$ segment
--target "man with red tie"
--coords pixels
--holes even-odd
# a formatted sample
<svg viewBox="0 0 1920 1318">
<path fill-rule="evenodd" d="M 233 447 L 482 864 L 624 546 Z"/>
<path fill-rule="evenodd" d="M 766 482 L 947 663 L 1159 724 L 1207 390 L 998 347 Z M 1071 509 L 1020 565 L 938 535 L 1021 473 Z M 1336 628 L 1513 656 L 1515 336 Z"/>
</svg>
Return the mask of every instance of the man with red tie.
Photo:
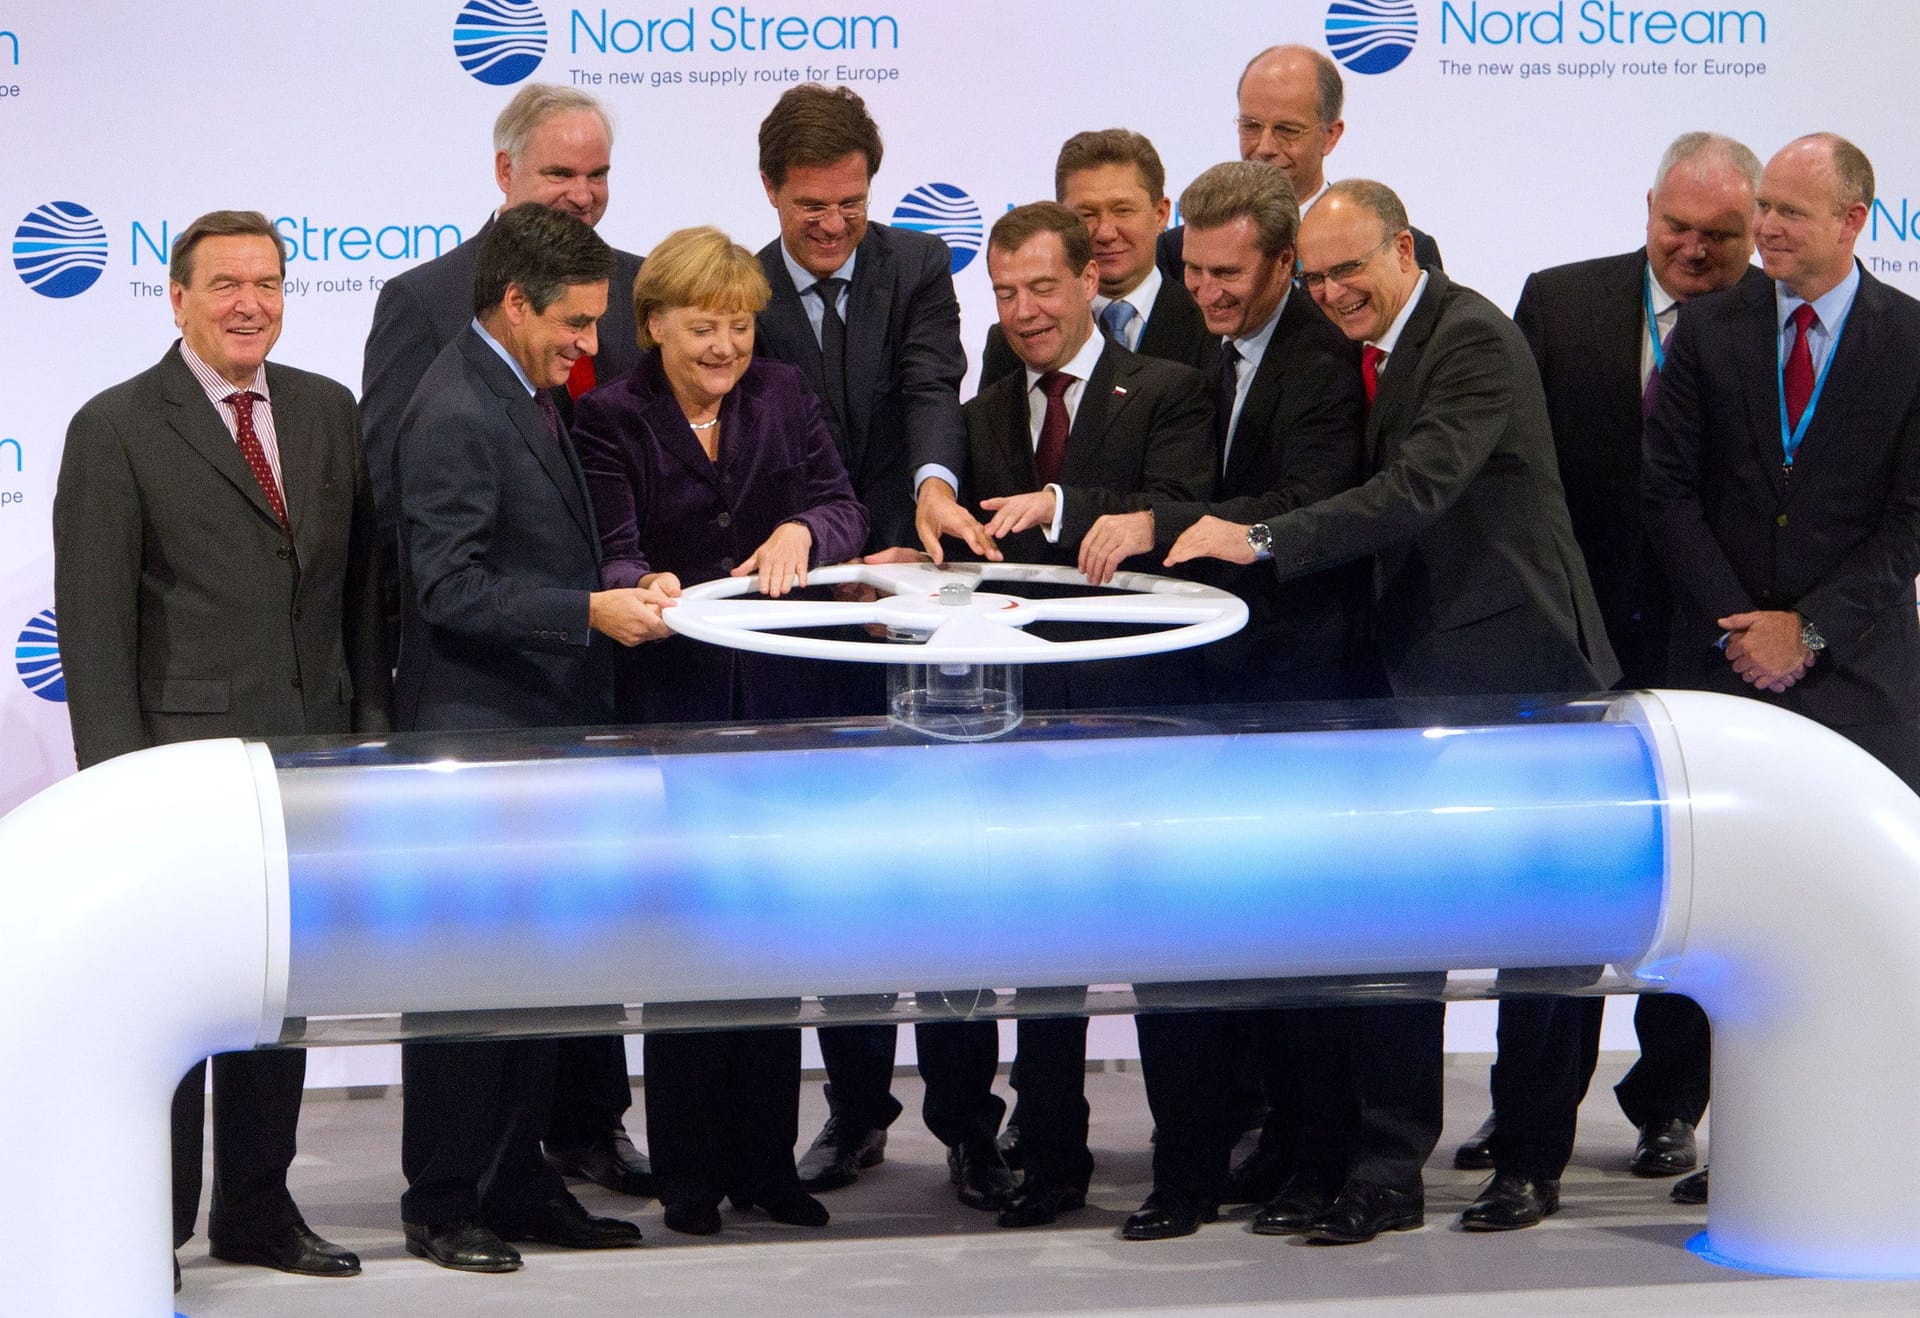
<svg viewBox="0 0 1920 1318">
<path fill-rule="evenodd" d="M 362 408 L 363 436 L 382 537 L 391 563 L 399 532 L 395 453 L 402 417 L 422 377 L 440 352 L 465 331 L 473 316 L 474 267 L 494 216 L 457 248 L 389 280 L 380 292 L 365 349 Z M 494 177 L 504 196 L 498 213 L 533 201 L 597 227 L 608 205 L 613 127 L 605 109 L 589 95 L 570 88 L 529 82 L 504 107 L 494 124 Z M 636 1196 L 653 1192 L 650 1165 L 629 1139 L 622 1120 L 632 1097 L 623 1041 L 615 1035 L 568 1039 L 560 1044 L 552 1118 L 544 1138 L 548 1155 L 560 1170 Z M 548 389 L 562 422 L 571 422 L 573 398 L 629 369 L 640 358 L 630 292 L 642 258 L 616 248 L 606 313 L 599 323 L 598 350 L 577 360 L 565 385 Z M 389 584 L 398 584 L 399 572 L 389 571 Z"/>
</svg>

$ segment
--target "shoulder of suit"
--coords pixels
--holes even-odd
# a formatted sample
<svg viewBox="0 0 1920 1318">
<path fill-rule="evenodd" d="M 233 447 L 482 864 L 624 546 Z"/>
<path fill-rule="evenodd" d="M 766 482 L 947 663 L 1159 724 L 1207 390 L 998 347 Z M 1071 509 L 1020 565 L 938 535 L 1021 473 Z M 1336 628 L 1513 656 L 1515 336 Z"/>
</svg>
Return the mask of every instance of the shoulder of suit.
<svg viewBox="0 0 1920 1318">
<path fill-rule="evenodd" d="M 812 391 L 805 372 L 796 366 L 781 360 L 756 354 L 751 360 L 737 387 L 744 397 L 763 398 L 797 392 L 806 393 Z"/>
<path fill-rule="evenodd" d="M 1109 344 L 1104 356 L 1110 359 L 1115 370 L 1125 378 L 1130 389 L 1137 388 L 1152 391 L 1166 391 L 1191 387 L 1205 388 L 1205 376 L 1195 368 L 1175 361 L 1129 351 L 1116 344 Z"/>
<path fill-rule="evenodd" d="M 974 415 L 999 407 L 1004 407 L 1010 397 L 1024 396 L 1027 388 L 1025 366 L 1021 365 L 979 388 L 972 398 L 962 405 L 963 414 Z"/>
<path fill-rule="evenodd" d="M 468 280 L 479 253 L 480 236 L 477 232 L 450 250 L 401 272 L 386 281 L 386 286 L 409 290 L 419 295 L 422 289 L 436 289 L 446 283 Z"/>
<path fill-rule="evenodd" d="M 321 374 L 285 364 L 269 361 L 266 365 L 269 387 L 277 393 L 290 389 L 302 397 L 327 398 L 352 404 L 354 397 L 353 391 L 340 382 Z"/>
<path fill-rule="evenodd" d="M 1641 248 L 1630 252 L 1566 263 L 1536 271 L 1528 277 L 1528 282 L 1544 290 L 1554 290 L 1598 283 L 1609 283 L 1637 278 L 1646 265 L 1645 249 Z"/>
<path fill-rule="evenodd" d="M 877 222 L 871 222 L 861 246 L 865 250 L 872 243 L 872 250 L 890 259 L 906 259 L 917 265 L 937 265 L 943 269 L 951 269 L 951 250 L 943 240 L 934 235 L 888 225 Z"/>
</svg>

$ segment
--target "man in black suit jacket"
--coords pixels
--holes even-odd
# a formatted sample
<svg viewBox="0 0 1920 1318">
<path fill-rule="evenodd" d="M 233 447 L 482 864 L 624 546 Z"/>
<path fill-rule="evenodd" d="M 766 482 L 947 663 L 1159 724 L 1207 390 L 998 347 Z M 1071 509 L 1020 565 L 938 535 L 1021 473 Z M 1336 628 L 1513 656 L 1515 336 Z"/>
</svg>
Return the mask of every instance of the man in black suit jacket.
<svg viewBox="0 0 1920 1318">
<path fill-rule="evenodd" d="M 269 220 L 254 211 L 203 215 L 180 233 L 171 251 L 170 297 L 182 336 L 154 367 L 88 401 L 69 427 L 54 504 L 55 586 L 75 748 L 81 768 L 145 747 L 193 739 L 386 731 L 391 689 L 371 496 L 351 394 L 326 378 L 265 362 L 282 325 L 284 253 Z M 358 1260 L 309 1232 L 287 1190 L 305 1069 L 304 1050 L 225 1054 L 214 1059 L 215 1169 L 209 1232 L 213 1256 L 312 1275 L 356 1274 Z M 192 1235 L 200 1191 L 205 1063 L 189 1072 L 172 1101 L 174 1248 Z"/>
<path fill-rule="evenodd" d="M 1066 140 L 1058 155 L 1055 173 L 1056 200 L 1077 213 L 1089 229 L 1101 283 L 1092 307 L 1103 331 L 1134 352 L 1204 369 L 1209 363 L 1213 337 L 1179 276 L 1165 277 L 1155 264 L 1155 237 L 1165 230 L 1172 205 L 1165 192 L 1165 169 L 1149 139 L 1125 128 L 1081 132 Z M 989 327 L 982 355 L 980 388 L 1020 369 L 1022 364 L 997 323 Z"/>
<path fill-rule="evenodd" d="M 1279 45 L 1260 52 L 1245 67 L 1236 86 L 1236 124 L 1240 159 L 1272 163 L 1286 171 L 1305 215 L 1328 187 L 1323 163 L 1344 135 L 1344 85 L 1338 65 L 1323 53 L 1304 46 Z M 1184 224 L 1164 231 L 1157 242 L 1157 260 L 1164 275 L 1175 281 L 1182 279 Z M 1423 267 L 1443 268 L 1437 244 L 1428 234 L 1410 226 L 1416 262 Z"/>
<path fill-rule="evenodd" d="M 1362 344 L 1363 385 L 1372 397 L 1365 438 L 1370 476 L 1361 485 L 1248 528 L 1202 520 L 1175 542 L 1168 564 L 1206 555 L 1243 563 L 1269 557 L 1282 581 L 1359 559 L 1372 559 L 1373 644 L 1391 690 L 1397 696 L 1585 691 L 1608 684 L 1619 676 L 1567 517 L 1537 372 L 1518 329 L 1484 298 L 1417 264 L 1400 199 L 1378 182 L 1351 180 L 1336 184 L 1301 224 L 1301 282 L 1349 339 Z M 1436 1002 L 1356 1009 L 1353 1063 L 1360 1117 L 1346 1182 L 1329 1203 L 1295 1205 L 1290 1222 L 1314 1240 L 1347 1244 L 1424 1221 L 1421 1169 L 1441 1128 L 1442 1006 Z"/>
<path fill-rule="evenodd" d="M 406 730 L 572 727 L 609 721 L 613 713 L 609 640 L 628 645 L 664 635 L 659 596 L 640 588 L 604 591 L 599 588 L 599 541 L 580 468 L 551 392 L 594 347 L 615 254 L 583 221 L 531 202 L 503 212 L 486 236 L 475 269 L 475 319 L 434 359 L 401 422 L 398 449 L 404 613 L 397 684 L 397 725 Z M 590 1217 L 538 1151 L 553 1087 L 554 1043 L 533 1041 L 404 1044 L 403 1215 L 409 1252 L 453 1269 L 493 1273 L 518 1269 L 521 1259 L 506 1241 L 530 1239 L 578 1249 L 637 1245 L 640 1232 L 623 1220 Z"/>
<path fill-rule="evenodd" d="M 1548 269 L 1529 276 L 1514 315 L 1541 371 L 1573 531 L 1583 553 L 1626 689 L 1667 687 L 1671 593 L 1645 533 L 1640 496 L 1644 413 L 1657 393 L 1659 365 L 1684 301 L 1748 280 L 1767 283 L 1752 265 L 1754 192 L 1761 166 L 1750 150 L 1726 137 L 1696 131 L 1677 138 L 1663 155 L 1649 196 L 1645 243 L 1632 252 Z M 1597 1059 L 1604 998 L 1506 997 L 1499 1007 L 1499 1051 L 1492 1073 L 1494 1120 L 1455 1154 L 1456 1165 L 1494 1168 L 1496 1173 L 1557 1180 L 1571 1152 L 1579 1108 Z M 1638 1176 L 1671 1176 L 1695 1169 L 1694 1131 L 1707 1102 L 1709 1033 L 1704 1013 L 1684 996 L 1653 994 L 1640 997 L 1634 1015 L 1644 1054 L 1615 1092 L 1640 1134 L 1629 1167 Z M 1528 1225 L 1525 1212 L 1496 1215 L 1492 1227 Z"/>
<path fill-rule="evenodd" d="M 464 332 L 473 316 L 474 269 L 492 218 L 476 235 L 449 252 L 389 280 L 380 292 L 365 349 L 363 383 L 364 439 L 384 543 L 397 544 L 398 503 L 394 456 L 401 421 L 423 375 L 441 351 Z M 607 208 L 612 134 L 610 121 L 598 101 L 575 89 L 530 83 L 520 89 L 494 124 L 495 178 L 503 194 L 502 209 L 535 201 L 597 226 Z M 629 1194 L 651 1193 L 651 1174 L 645 1155 L 634 1149 L 622 1122 L 632 1097 L 624 1044 L 616 1035 L 570 1039 L 560 1043 L 552 1124 L 544 1134 L 548 1154 L 562 1170 Z M 639 356 L 630 294 L 641 258 L 616 249 L 607 312 L 600 324 L 597 351 L 580 359 L 569 379 L 551 390 L 562 419 L 570 421 L 573 397 L 630 369 Z"/>
</svg>

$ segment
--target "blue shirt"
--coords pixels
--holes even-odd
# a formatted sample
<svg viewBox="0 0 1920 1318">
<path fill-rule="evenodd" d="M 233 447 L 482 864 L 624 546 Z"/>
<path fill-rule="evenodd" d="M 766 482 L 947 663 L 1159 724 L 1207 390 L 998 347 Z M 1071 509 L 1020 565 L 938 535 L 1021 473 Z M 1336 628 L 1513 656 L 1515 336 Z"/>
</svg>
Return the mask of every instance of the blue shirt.
<svg viewBox="0 0 1920 1318">
<path fill-rule="evenodd" d="M 479 336 L 501 359 L 507 363 L 530 397 L 534 396 L 537 391 L 522 367 L 518 362 L 486 329 L 477 317 L 471 321 L 471 326 Z"/>
</svg>

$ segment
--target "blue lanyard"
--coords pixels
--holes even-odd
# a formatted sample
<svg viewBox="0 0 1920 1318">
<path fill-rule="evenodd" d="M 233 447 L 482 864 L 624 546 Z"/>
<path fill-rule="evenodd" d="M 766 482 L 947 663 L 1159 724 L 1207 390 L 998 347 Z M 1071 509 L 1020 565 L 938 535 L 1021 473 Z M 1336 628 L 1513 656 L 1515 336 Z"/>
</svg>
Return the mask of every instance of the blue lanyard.
<svg viewBox="0 0 1920 1318">
<path fill-rule="evenodd" d="M 1663 371 L 1666 352 L 1664 343 L 1659 329 L 1651 295 L 1652 276 L 1650 264 L 1643 285 L 1643 304 L 1646 323 L 1654 361 L 1654 371 L 1656 375 Z"/>
<path fill-rule="evenodd" d="M 1780 353 L 1781 360 L 1778 369 L 1779 416 L 1783 446 L 1783 465 L 1788 469 L 1792 468 L 1796 454 L 1812 419 L 1837 353 L 1842 331 L 1852 308 L 1850 304 L 1832 330 L 1830 338 L 1831 347 L 1819 372 L 1812 392 L 1796 426 L 1789 427 L 1784 380 L 1785 353 Z M 1810 325 L 1807 330 L 1799 332 L 1802 338 L 1812 330 Z M 1791 352 L 1792 345 L 1788 345 L 1787 352 Z M 1810 340 L 1808 347 L 1811 354 Z"/>
</svg>

